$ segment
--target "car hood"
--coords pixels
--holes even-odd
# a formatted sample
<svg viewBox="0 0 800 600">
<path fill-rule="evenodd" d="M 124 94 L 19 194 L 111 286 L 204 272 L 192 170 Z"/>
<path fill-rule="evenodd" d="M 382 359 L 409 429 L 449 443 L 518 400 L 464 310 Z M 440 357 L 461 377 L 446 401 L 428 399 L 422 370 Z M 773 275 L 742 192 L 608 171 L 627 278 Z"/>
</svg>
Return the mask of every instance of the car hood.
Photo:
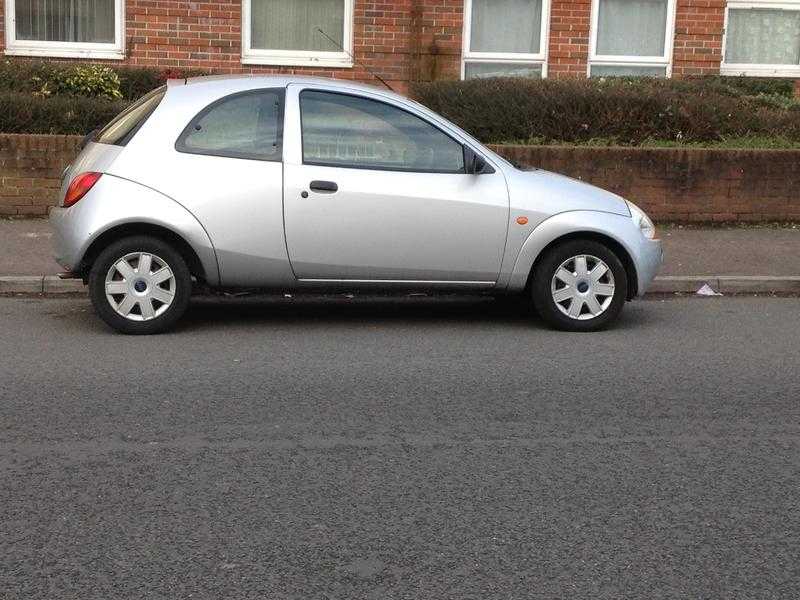
<svg viewBox="0 0 800 600">
<path fill-rule="evenodd" d="M 516 169 L 507 175 L 511 207 L 541 213 L 546 216 L 568 211 L 585 210 L 592 210 L 627 216 L 631 214 L 626 201 L 621 197 L 611 192 L 572 178 L 543 170 L 524 171 Z"/>
</svg>

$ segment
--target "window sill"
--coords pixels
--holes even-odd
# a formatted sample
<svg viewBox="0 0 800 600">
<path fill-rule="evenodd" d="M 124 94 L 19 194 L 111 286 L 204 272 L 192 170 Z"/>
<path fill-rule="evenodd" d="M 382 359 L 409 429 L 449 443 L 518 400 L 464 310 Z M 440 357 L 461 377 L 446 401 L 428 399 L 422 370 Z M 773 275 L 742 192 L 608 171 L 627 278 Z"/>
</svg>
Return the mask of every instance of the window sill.
<svg viewBox="0 0 800 600">
<path fill-rule="evenodd" d="M 3 53 L 7 56 L 18 56 L 41 57 L 64 58 L 101 59 L 122 60 L 126 57 L 124 51 L 118 49 L 108 50 L 70 48 L 66 46 L 61 47 L 40 47 L 20 48 L 8 47 L 4 49 Z"/>
<path fill-rule="evenodd" d="M 720 68 L 720 74 L 728 76 L 776 77 L 795 78 L 800 78 L 800 65 L 796 66 L 787 65 L 783 66 L 755 65 L 728 65 L 722 64 Z"/>
<path fill-rule="evenodd" d="M 274 66 L 320 67 L 337 68 L 352 68 L 354 64 L 351 58 L 340 58 L 289 56 L 251 55 L 243 55 L 241 59 L 241 64 L 251 65 Z"/>
</svg>

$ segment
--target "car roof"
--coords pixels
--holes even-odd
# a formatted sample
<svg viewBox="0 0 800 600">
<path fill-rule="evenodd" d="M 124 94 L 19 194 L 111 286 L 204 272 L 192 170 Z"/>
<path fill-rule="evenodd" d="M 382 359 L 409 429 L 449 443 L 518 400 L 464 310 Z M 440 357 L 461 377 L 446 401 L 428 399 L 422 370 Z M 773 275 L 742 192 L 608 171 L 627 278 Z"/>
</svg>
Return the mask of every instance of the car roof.
<svg viewBox="0 0 800 600">
<path fill-rule="evenodd" d="M 267 87 L 285 87 L 291 84 L 312 84 L 372 92 L 394 93 L 397 97 L 401 95 L 383 86 L 377 86 L 345 80 L 323 77 L 287 75 L 260 75 L 241 74 L 237 75 L 216 75 L 192 77 L 184 79 L 172 79 L 167 82 L 167 86 L 201 86 L 211 93 L 215 87 L 225 91 L 233 82 L 238 89 L 255 89 Z"/>
</svg>

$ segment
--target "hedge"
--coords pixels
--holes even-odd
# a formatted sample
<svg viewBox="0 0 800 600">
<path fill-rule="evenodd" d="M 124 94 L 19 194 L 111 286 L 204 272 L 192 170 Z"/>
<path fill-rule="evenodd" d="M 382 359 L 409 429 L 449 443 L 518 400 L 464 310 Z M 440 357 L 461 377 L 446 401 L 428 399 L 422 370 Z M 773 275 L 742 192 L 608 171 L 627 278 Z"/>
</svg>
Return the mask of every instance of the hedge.
<svg viewBox="0 0 800 600">
<path fill-rule="evenodd" d="M 717 77 L 704 79 L 675 80 L 646 78 L 640 79 L 609 78 L 599 79 L 542 80 L 501 78 L 427 83 L 415 85 L 412 92 L 419 101 L 462 127 L 486 143 L 585 143 L 597 139 L 611 140 L 623 145 L 636 145 L 655 140 L 670 140 L 688 143 L 716 142 L 730 138 L 777 137 L 792 141 L 800 141 L 800 103 L 792 97 L 792 87 L 780 80 L 775 83 Z"/>
<path fill-rule="evenodd" d="M 115 101 L 75 96 L 55 96 L 47 98 L 32 97 L 25 94 L 0 92 L 0 132 L 9 133 L 77 134 L 83 135 L 94 129 L 107 123 L 127 105 L 127 101 Z"/>
<path fill-rule="evenodd" d="M 133 67 L 110 67 L 103 65 L 87 65 L 83 63 L 55 63 L 14 59 L 0 62 L 0 132 L 17 133 L 84 134 L 105 124 L 131 102 L 166 82 L 167 79 L 189 77 L 208 73 L 199 69 L 176 70 Z M 87 94 L 86 90 L 94 90 L 95 94 Z"/>
<path fill-rule="evenodd" d="M 711 77 L 681 80 L 620 78 L 569 80 L 495 79 L 425 83 L 413 86 L 412 91 L 419 101 L 465 128 L 486 143 L 518 142 L 527 143 L 593 143 L 637 145 L 654 142 L 715 143 L 736 138 L 781 140 L 781 144 L 800 142 L 800 103 L 794 98 L 792 80 Z M 0 61 L 0 132 L 82 134 L 106 123 L 126 105 L 170 79 L 206 74 L 198 69 L 173 70 L 7 59 Z"/>
<path fill-rule="evenodd" d="M 0 62 L 0 92 L 7 91 L 34 94 L 40 90 L 44 82 L 61 79 L 65 74 L 86 63 L 57 63 L 16 59 L 7 59 Z M 183 78 L 208 74 L 208 71 L 197 69 L 156 69 L 145 67 L 118 67 L 101 65 L 116 73 L 119 79 L 120 91 L 123 99 L 134 100 L 165 83 L 167 79 Z"/>
</svg>

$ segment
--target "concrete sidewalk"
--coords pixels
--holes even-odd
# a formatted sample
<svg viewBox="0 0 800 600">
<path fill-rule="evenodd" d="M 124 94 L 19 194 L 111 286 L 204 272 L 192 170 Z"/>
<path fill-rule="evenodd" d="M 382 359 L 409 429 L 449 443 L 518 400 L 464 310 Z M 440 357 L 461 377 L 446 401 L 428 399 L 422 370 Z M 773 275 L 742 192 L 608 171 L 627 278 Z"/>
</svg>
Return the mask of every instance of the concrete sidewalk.
<svg viewBox="0 0 800 600">
<path fill-rule="evenodd" d="M 666 260 L 653 290 L 657 292 L 694 292 L 706 282 L 719 292 L 800 292 L 800 228 L 681 228 L 672 226 L 660 229 L 660 236 L 664 240 Z M 0 220 L 0 292 L 30 292 L 35 291 L 56 292 L 60 290 L 80 291 L 80 282 L 69 281 L 61 282 L 49 277 L 62 270 L 52 259 L 51 234 L 47 221 L 43 219 L 7 220 Z"/>
</svg>

